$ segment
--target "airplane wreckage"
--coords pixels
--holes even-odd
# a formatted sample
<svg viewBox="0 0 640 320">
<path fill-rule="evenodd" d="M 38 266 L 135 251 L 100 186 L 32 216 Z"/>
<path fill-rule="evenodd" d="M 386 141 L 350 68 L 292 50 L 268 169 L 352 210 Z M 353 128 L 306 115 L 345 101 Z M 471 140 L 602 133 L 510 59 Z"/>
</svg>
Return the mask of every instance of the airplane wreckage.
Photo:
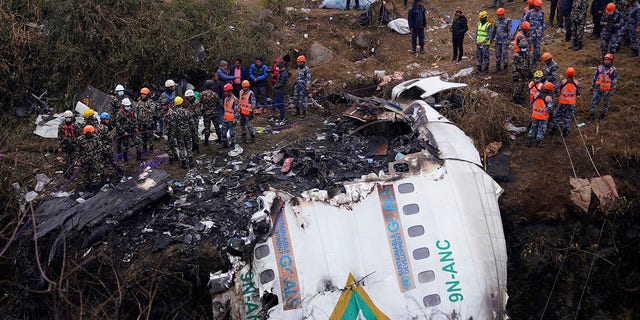
<svg viewBox="0 0 640 320">
<path fill-rule="evenodd" d="M 432 96 L 450 106 L 463 101 L 456 89 L 467 85 L 445 82 L 436 77 L 399 84 L 393 92 L 393 101 L 342 95 L 331 97 L 333 103 L 344 103 L 348 106 L 339 122 L 325 122 L 321 133 L 304 141 L 291 143 L 275 151 L 241 158 L 202 160 L 180 182 L 172 180 L 164 171 L 148 167 L 141 175 L 76 204 L 67 198 L 56 198 L 41 205 L 35 237 L 50 238 L 49 259 L 57 254 L 61 236 L 50 231 L 63 229 L 67 242 L 83 233 L 85 246 L 97 243 L 118 228 L 117 237 L 123 246 L 134 247 L 143 243 L 152 244 L 151 253 L 175 244 L 192 245 L 209 236 L 226 248 L 229 264 L 227 270 L 210 270 L 209 285 L 215 319 L 506 319 L 507 254 L 498 201 L 503 190 L 483 169 L 479 154 L 469 137 L 428 103 Z M 154 205 L 158 207 L 145 219 L 138 212 Z M 135 220 L 138 225 L 131 225 L 126 220 Z"/>
</svg>

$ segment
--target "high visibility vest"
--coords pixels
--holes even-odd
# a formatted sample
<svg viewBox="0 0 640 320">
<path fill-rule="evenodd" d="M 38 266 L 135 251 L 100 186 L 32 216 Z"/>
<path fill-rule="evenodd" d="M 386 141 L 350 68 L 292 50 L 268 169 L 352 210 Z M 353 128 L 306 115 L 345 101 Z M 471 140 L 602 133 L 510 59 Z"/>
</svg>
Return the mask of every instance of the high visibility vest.
<svg viewBox="0 0 640 320">
<path fill-rule="evenodd" d="M 68 124 L 64 123 L 63 125 L 64 129 L 64 136 L 67 137 L 72 136 L 70 137 L 75 137 L 76 133 L 75 132 L 75 128 L 73 124 Z"/>
<path fill-rule="evenodd" d="M 537 95 L 541 92 L 542 87 L 542 83 L 537 83 L 537 85 L 534 81 L 530 81 L 528 85 L 529 89 L 529 96 L 530 104 L 534 102 L 533 101 Z"/>
<path fill-rule="evenodd" d="M 479 42 L 484 44 L 485 42 L 489 37 L 489 28 L 491 25 L 488 21 L 483 24 L 481 23 L 483 22 L 478 22 L 477 29 L 477 33 L 476 42 Z"/>
<path fill-rule="evenodd" d="M 520 51 L 519 45 L 520 37 L 526 39 L 526 37 L 522 31 L 518 31 L 515 35 L 513 43 L 513 46 L 514 54 Z"/>
<path fill-rule="evenodd" d="M 252 93 L 252 91 L 248 90 L 241 90 L 239 94 L 240 95 L 239 102 L 239 110 L 242 115 L 250 115 L 253 109 L 253 107 L 251 104 L 250 98 Z"/>
<path fill-rule="evenodd" d="M 561 104 L 575 105 L 577 100 L 577 85 L 580 85 L 575 79 L 570 82 L 566 80 L 568 79 L 564 79 L 561 85 L 561 89 L 558 101 Z"/>
<path fill-rule="evenodd" d="M 229 96 L 231 97 L 226 97 L 224 101 L 224 108 L 223 119 L 227 121 L 234 121 L 235 117 L 234 103 L 238 99 L 234 97 L 236 96 Z"/>
<path fill-rule="evenodd" d="M 546 99 L 549 96 L 545 95 L 538 95 L 534 100 L 532 104 L 532 117 L 533 119 L 542 120 L 546 120 L 549 118 L 549 114 Z"/>
<path fill-rule="evenodd" d="M 606 91 L 610 91 L 612 90 L 613 82 L 613 74 L 616 70 L 612 67 L 607 70 L 604 70 L 603 66 L 599 66 L 597 70 L 598 74 L 595 85 L 596 84 L 601 90 Z"/>
</svg>

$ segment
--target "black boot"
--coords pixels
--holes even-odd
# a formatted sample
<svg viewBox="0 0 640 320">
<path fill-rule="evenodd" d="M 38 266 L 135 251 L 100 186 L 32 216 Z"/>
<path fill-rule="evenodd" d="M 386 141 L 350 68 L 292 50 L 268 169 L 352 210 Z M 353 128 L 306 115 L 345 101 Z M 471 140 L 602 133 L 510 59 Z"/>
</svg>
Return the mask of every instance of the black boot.
<svg viewBox="0 0 640 320">
<path fill-rule="evenodd" d="M 476 71 L 474 72 L 478 73 L 482 73 L 482 65 L 477 65 Z"/>
<path fill-rule="evenodd" d="M 251 144 L 255 143 L 255 134 L 252 134 L 249 142 Z"/>
<path fill-rule="evenodd" d="M 186 160 L 181 160 L 181 162 L 180 167 L 184 169 L 188 168 L 187 167 Z"/>
<path fill-rule="evenodd" d="M 229 145 L 229 149 L 234 149 L 235 147 L 235 142 L 231 142 Z"/>
<path fill-rule="evenodd" d="M 123 160 L 126 165 L 128 162 L 128 152 L 126 151 L 124 152 L 123 153 Z"/>
<path fill-rule="evenodd" d="M 300 115 L 300 109 L 297 105 L 296 107 L 296 111 L 293 115 L 293 116 L 297 116 Z"/>
<path fill-rule="evenodd" d="M 205 146 L 209 146 L 209 136 L 210 136 L 209 134 L 205 134 L 204 136 L 205 140 L 204 138 L 204 144 Z"/>
<path fill-rule="evenodd" d="M 588 116 L 587 122 L 593 122 L 595 119 L 594 113 L 590 113 L 589 118 Z"/>
<path fill-rule="evenodd" d="M 246 132 L 245 134 L 243 131 L 242 136 L 242 140 L 244 143 L 248 143 Z"/>
<path fill-rule="evenodd" d="M 544 147 L 543 140 L 537 140 L 537 148 L 542 148 Z"/>
<path fill-rule="evenodd" d="M 501 70 L 501 65 L 502 64 L 498 63 L 497 62 L 496 67 L 494 71 L 496 73 L 500 72 L 502 69 Z"/>
<path fill-rule="evenodd" d="M 141 161 L 142 159 L 141 152 L 140 150 L 136 150 L 136 161 Z"/>
<path fill-rule="evenodd" d="M 226 140 L 222 140 L 222 144 L 218 147 L 221 149 L 228 148 L 229 146 L 228 141 Z"/>
<path fill-rule="evenodd" d="M 569 44 L 568 49 L 572 50 L 577 47 L 577 41 L 573 40 L 575 41 L 572 41 L 570 45 Z"/>
<path fill-rule="evenodd" d="M 199 144 L 197 141 L 192 143 L 192 149 L 194 153 L 199 154 L 200 151 Z"/>
<path fill-rule="evenodd" d="M 554 126 L 552 126 L 549 131 L 549 135 L 551 136 L 555 135 L 556 129 L 556 127 Z"/>
<path fill-rule="evenodd" d="M 307 113 L 307 111 L 308 110 L 304 109 L 303 108 L 301 118 L 305 118 Z"/>
<path fill-rule="evenodd" d="M 489 64 L 486 64 L 485 67 L 485 69 L 483 70 L 485 74 L 488 74 L 489 70 Z"/>
<path fill-rule="evenodd" d="M 601 112 L 599 116 L 599 121 L 604 120 L 605 118 L 606 113 L 605 112 Z"/>
<path fill-rule="evenodd" d="M 502 73 L 507 73 L 508 71 L 508 63 L 505 63 L 504 66 L 503 70 L 502 68 Z"/>
<path fill-rule="evenodd" d="M 575 47 L 574 46 L 573 51 L 577 51 L 582 49 L 582 41 L 577 41 Z"/>
<path fill-rule="evenodd" d="M 530 148 L 532 143 L 532 139 L 530 136 L 529 138 L 528 136 L 527 141 L 525 145 L 528 149 L 529 146 Z"/>
<path fill-rule="evenodd" d="M 194 166 L 194 162 L 193 157 L 189 157 L 188 160 L 188 164 L 189 168 L 193 168 Z"/>
<path fill-rule="evenodd" d="M 564 128 L 562 132 L 562 136 L 565 137 L 567 137 L 569 133 L 568 129 L 566 128 Z"/>
<path fill-rule="evenodd" d="M 639 50 L 637 49 L 632 49 L 632 51 L 629 55 L 629 57 L 638 57 L 639 55 Z"/>
</svg>

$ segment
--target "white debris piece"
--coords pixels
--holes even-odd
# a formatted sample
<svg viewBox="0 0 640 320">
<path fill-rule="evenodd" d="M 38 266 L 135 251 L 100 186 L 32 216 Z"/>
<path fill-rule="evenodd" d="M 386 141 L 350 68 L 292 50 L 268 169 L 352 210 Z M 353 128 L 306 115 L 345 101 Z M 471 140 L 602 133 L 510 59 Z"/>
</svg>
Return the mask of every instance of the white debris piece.
<svg viewBox="0 0 640 320">
<path fill-rule="evenodd" d="M 465 68 L 460 70 L 450 77 L 450 79 L 455 79 L 459 77 L 463 77 L 471 75 L 473 73 L 474 69 L 473 67 L 468 67 L 470 68 Z"/>
<path fill-rule="evenodd" d="M 234 149 L 230 150 L 227 154 L 232 157 L 238 156 L 239 155 L 243 153 L 243 148 L 241 147 L 237 144 L 235 144 Z"/>
<path fill-rule="evenodd" d="M 25 201 L 27 202 L 31 202 L 37 198 L 39 194 L 38 193 L 34 191 L 29 191 L 25 196 Z"/>
</svg>

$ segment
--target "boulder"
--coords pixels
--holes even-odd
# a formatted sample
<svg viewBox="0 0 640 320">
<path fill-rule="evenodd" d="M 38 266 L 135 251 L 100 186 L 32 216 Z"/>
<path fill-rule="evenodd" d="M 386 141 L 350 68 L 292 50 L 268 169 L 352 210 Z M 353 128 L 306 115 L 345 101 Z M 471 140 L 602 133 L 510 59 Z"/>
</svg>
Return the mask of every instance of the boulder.
<svg viewBox="0 0 640 320">
<path fill-rule="evenodd" d="M 311 46 L 309 50 L 309 56 L 308 54 L 309 61 L 311 65 L 319 65 L 330 62 L 333 58 L 334 54 L 332 50 L 318 42 L 314 42 Z"/>
</svg>

